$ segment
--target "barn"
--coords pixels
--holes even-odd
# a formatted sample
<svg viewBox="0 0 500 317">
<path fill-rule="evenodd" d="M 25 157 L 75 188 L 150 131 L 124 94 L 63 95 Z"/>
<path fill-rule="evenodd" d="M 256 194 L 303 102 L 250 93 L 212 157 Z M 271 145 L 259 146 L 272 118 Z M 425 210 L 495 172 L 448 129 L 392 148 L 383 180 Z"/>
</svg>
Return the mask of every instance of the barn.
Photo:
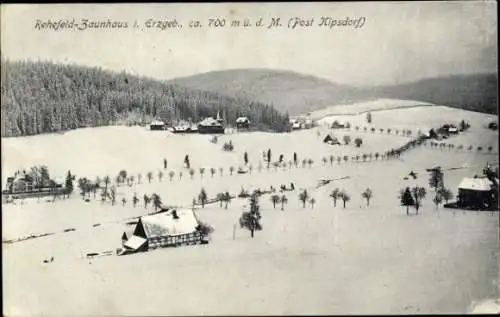
<svg viewBox="0 0 500 317">
<path fill-rule="evenodd" d="M 183 210 L 175 209 L 159 213 L 140 217 L 131 237 L 125 240 L 122 236 L 124 250 L 123 248 L 121 255 L 130 253 L 148 251 L 156 248 L 163 247 L 186 245 L 202 243 L 205 241 L 205 237 L 198 229 L 199 224 L 193 210 L 187 209 Z"/>
<path fill-rule="evenodd" d="M 163 121 L 159 120 L 155 120 L 150 123 L 150 130 L 165 130 L 166 125 Z"/>
<path fill-rule="evenodd" d="M 236 127 L 239 129 L 248 129 L 250 126 L 250 120 L 246 117 L 238 117 L 236 120 Z"/>
<path fill-rule="evenodd" d="M 327 134 L 323 140 L 323 142 L 332 145 L 341 145 L 341 144 L 336 137 L 333 137 L 329 134 Z"/>
<path fill-rule="evenodd" d="M 497 187 L 492 181 L 485 177 L 477 177 L 473 178 L 464 178 L 461 182 L 458 187 L 457 205 L 459 208 L 474 209 L 488 209 L 495 206 L 497 199 L 495 193 Z"/>
<path fill-rule="evenodd" d="M 345 123 L 344 122 L 340 122 L 337 120 L 336 120 L 332 123 L 331 128 L 334 129 L 343 129 L 347 127 Z"/>
</svg>

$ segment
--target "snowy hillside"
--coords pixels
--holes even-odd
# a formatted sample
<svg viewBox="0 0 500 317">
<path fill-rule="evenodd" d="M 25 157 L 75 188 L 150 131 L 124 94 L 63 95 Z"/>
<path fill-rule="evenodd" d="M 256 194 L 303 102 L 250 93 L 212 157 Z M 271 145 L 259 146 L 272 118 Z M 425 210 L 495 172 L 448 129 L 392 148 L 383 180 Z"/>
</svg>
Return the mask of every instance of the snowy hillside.
<svg viewBox="0 0 500 317">
<path fill-rule="evenodd" d="M 372 125 L 365 124 L 365 115 L 331 115 L 320 120 L 324 124 L 343 119 L 352 122 L 350 130 L 332 130 L 326 126 L 283 134 L 254 132 L 223 135 L 215 145 L 207 135 L 178 135 L 136 127 L 110 127 L 81 129 L 62 134 L 2 139 L 2 181 L 16 170 L 43 164 L 62 181 L 68 169 L 79 177 L 115 177 L 122 168 L 137 178 L 131 186 L 117 186 L 117 205 L 90 195 L 90 202 L 83 202 L 76 188 L 72 198 L 50 201 L 31 199 L 2 206 L 3 242 L 32 234 L 54 233 L 49 236 L 13 243 L 3 243 L 4 287 L 8 295 L 4 299 L 4 314 L 10 316 L 41 315 L 125 315 L 366 314 L 466 313 L 478 303 L 498 298 L 499 222 L 498 213 L 436 208 L 432 201 L 433 189 L 429 188 L 426 168 L 441 166 L 444 172 L 444 184 L 456 194 L 461 179 L 480 173 L 487 162 L 498 164 L 498 133 L 483 127 L 492 117 L 449 108 L 430 106 L 387 110 L 379 103 L 363 104 L 357 111 L 373 111 Z M 288 197 L 288 203 L 274 207 L 268 195 L 260 196 L 260 203 L 264 229 L 250 239 L 250 232 L 237 226 L 242 211 L 248 210 L 248 199 L 233 198 L 226 209 L 217 203 L 195 208 L 197 216 L 215 228 L 209 245 L 162 249 L 123 257 L 111 256 L 89 259 L 85 255 L 91 252 L 115 251 L 121 244 L 121 234 L 134 228 L 126 223 L 153 210 L 152 206 L 144 207 L 142 201 L 134 208 L 130 203 L 133 195 L 159 193 L 164 204 L 188 207 L 203 187 L 211 199 L 224 190 L 235 196 L 242 190 L 278 188 L 293 182 L 296 190 L 279 193 Z M 404 144 L 418 134 L 417 130 L 463 119 L 472 123 L 469 131 L 445 140 L 449 144 L 482 145 L 484 151 L 443 150 L 422 146 L 405 152 L 399 159 L 354 159 L 365 154 L 381 153 Z M 397 196 L 401 188 L 416 185 L 425 187 L 428 193 L 418 215 L 412 207 L 408 217 Z M 294 151 L 298 154 L 299 166 L 267 167 L 261 153 L 271 148 L 273 162 L 283 153 L 285 162 L 292 160 Z M 356 130 L 355 125 L 382 128 L 396 127 L 413 130 L 411 136 Z M 328 133 L 342 141 L 344 135 L 364 140 L 359 148 L 353 144 L 333 146 L 321 142 Z M 231 174 L 230 167 L 242 166 L 245 151 L 253 168 L 250 174 Z M 351 196 L 344 209 L 341 199 L 335 205 L 330 194 L 334 188 L 343 189 Z M 297 196 L 304 188 L 315 201 L 304 206 Z M 182 163 L 187 153 L 195 173 L 191 178 Z M 361 194 L 367 187 L 374 191 L 369 206 Z M 222 151 L 222 145 L 230 140 L 234 145 L 234 152 Z M 329 184 L 318 186 L 321 179 L 333 179 Z M 313 159 L 313 164 L 302 165 L 302 159 Z M 407 177 L 411 170 L 417 173 L 417 179 Z M 154 173 L 150 183 L 146 178 L 147 172 Z M 51 256 L 55 259 L 53 263 L 42 263 Z M 137 182 L 138 173 L 143 176 L 142 183 Z M 163 169 L 163 159 L 167 159 L 168 167 Z M 165 173 L 160 181 L 158 171 Z M 212 177 L 210 167 L 217 170 Z M 174 171 L 171 181 L 167 174 Z"/>
</svg>

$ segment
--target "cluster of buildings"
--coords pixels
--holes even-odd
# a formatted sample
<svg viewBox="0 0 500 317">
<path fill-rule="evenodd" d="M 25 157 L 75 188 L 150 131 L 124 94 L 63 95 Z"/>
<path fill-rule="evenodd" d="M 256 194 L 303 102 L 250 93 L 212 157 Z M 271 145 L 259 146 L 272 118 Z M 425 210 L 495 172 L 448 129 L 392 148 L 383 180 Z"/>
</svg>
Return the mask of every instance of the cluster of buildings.
<svg viewBox="0 0 500 317">
<path fill-rule="evenodd" d="M 170 127 L 164 122 L 160 120 L 154 120 L 150 125 L 150 130 L 168 130 L 174 133 L 183 133 L 181 134 L 189 133 L 212 134 L 225 134 L 225 127 L 224 120 L 220 116 L 218 112 L 216 118 L 208 117 L 204 119 L 196 124 L 186 123 Z M 246 117 L 238 117 L 235 122 L 237 129 L 249 129 L 251 124 L 250 120 Z"/>
<path fill-rule="evenodd" d="M 2 192 L 2 196 L 23 197 L 29 197 L 35 195 L 35 196 L 52 195 L 55 193 L 62 193 L 64 190 L 62 184 L 58 183 L 51 179 L 43 179 L 34 176 L 30 173 L 26 173 L 26 171 L 17 171 L 13 176 L 7 177 L 6 184 L 6 188 Z"/>
<path fill-rule="evenodd" d="M 289 124 L 290 124 L 292 130 L 307 129 L 314 127 L 313 121 L 309 118 L 305 117 L 298 117 L 296 118 L 292 118 L 289 120 Z"/>
</svg>

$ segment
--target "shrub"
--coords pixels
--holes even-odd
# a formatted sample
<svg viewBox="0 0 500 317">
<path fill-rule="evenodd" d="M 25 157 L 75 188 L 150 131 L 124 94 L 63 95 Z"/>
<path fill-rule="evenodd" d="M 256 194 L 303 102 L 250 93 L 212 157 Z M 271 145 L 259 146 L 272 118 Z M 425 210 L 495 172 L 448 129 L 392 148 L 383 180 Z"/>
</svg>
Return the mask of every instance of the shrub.
<svg viewBox="0 0 500 317">
<path fill-rule="evenodd" d="M 354 141 L 354 142 L 356 146 L 356 147 L 360 147 L 361 146 L 363 142 L 361 138 L 356 138 Z"/>
<path fill-rule="evenodd" d="M 225 143 L 224 142 L 223 149 L 225 151 L 233 151 L 234 149 L 234 145 L 233 147 L 232 141 L 230 141 Z"/>
<path fill-rule="evenodd" d="M 198 221 L 198 225 L 197 225 L 196 229 L 201 235 L 206 236 L 207 236 L 214 232 L 214 228 L 208 224 L 200 221 Z"/>
</svg>

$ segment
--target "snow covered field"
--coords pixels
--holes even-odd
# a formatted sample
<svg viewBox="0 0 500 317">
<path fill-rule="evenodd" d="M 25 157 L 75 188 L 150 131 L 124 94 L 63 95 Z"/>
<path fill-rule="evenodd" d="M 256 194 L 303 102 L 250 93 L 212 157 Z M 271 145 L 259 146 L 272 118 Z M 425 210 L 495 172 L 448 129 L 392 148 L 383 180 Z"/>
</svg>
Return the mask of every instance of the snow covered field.
<svg viewBox="0 0 500 317">
<path fill-rule="evenodd" d="M 410 150 L 398 160 L 323 164 L 322 157 L 381 152 L 403 144 L 410 138 L 350 131 L 335 132 L 324 127 L 287 134 L 243 133 L 222 136 L 217 144 L 211 144 L 207 135 L 175 135 L 132 127 L 107 127 L 78 130 L 60 134 L 2 140 L 2 175 L 37 164 L 46 164 L 53 175 L 63 177 L 69 168 L 78 177 L 115 176 L 122 168 L 135 175 L 142 173 L 143 183 L 118 187 L 117 205 L 103 204 L 97 199 L 85 204 L 76 192 L 72 198 L 51 203 L 35 199 L 2 206 L 3 240 L 49 232 L 55 235 L 3 245 L 4 314 L 9 316 L 42 315 L 80 315 L 293 314 L 363 314 L 468 313 L 476 303 L 500 298 L 497 282 L 499 274 L 499 213 L 480 213 L 434 207 L 425 169 L 439 165 L 445 170 L 444 184 L 455 192 L 460 179 L 480 173 L 486 162 L 498 162 L 497 154 L 432 150 L 425 147 Z M 151 207 L 120 205 L 122 196 L 130 202 L 134 191 L 139 195 L 158 193 L 166 204 L 188 206 L 204 186 L 210 199 L 223 190 L 237 195 L 241 189 L 278 187 L 294 181 L 297 190 L 285 193 L 289 200 L 282 212 L 278 204 L 275 210 L 267 194 L 260 198 L 264 229 L 251 238 L 249 232 L 237 226 L 233 240 L 233 228 L 248 202 L 235 197 L 227 210 L 215 203 L 196 210 L 198 217 L 215 228 L 209 245 L 162 249 L 125 257 L 110 256 L 87 260 L 85 253 L 113 250 L 121 246 L 121 234 L 132 229 L 127 219 L 153 211 Z M 424 107 L 373 112 L 373 125 L 418 127 L 435 126 L 444 114 L 456 122 L 463 118 L 461 110 Z M 489 115 L 464 116 L 471 124 L 471 130 L 448 141 L 455 143 L 492 145 L 497 153 L 498 134 L 479 125 L 489 121 Z M 417 184 L 426 187 L 428 194 L 418 215 L 407 216 L 397 197 L 400 188 Z M 287 162 L 296 151 L 300 159 L 314 159 L 312 167 L 273 168 L 257 170 L 263 150 L 272 149 L 274 161 L 282 153 Z M 334 147 L 321 142 L 327 132 L 341 139 L 344 134 L 364 139 L 360 149 L 353 145 Z M 245 150 L 254 169 L 251 174 L 229 176 L 228 166 L 242 166 Z M 344 210 L 340 200 L 335 208 L 329 194 L 336 187 L 345 189 L 352 197 Z M 304 208 L 298 198 L 299 189 L 307 188 L 317 202 Z M 185 154 L 189 154 L 196 173 L 192 180 L 181 165 Z M 369 208 L 361 197 L 361 192 L 369 186 L 374 193 Z M 319 179 L 348 177 L 316 189 Z M 234 152 L 222 152 L 222 144 L 230 139 L 235 146 Z M 157 172 L 163 169 L 163 157 L 169 161 L 163 180 L 158 181 Z M 417 179 L 403 180 L 412 169 L 419 174 Z M 149 170 L 155 175 L 150 184 L 145 176 Z M 171 182 L 167 176 L 171 169 L 177 173 Z M 201 166 L 206 169 L 203 179 L 197 171 Z M 53 256 L 56 260 L 48 265 L 42 261 Z M 212 179 L 209 171 L 211 167 L 218 169 Z M 365 115 L 359 115 L 360 125 L 364 124 Z M 219 174 L 218 167 L 224 167 L 223 176 Z M 76 231 L 63 232 L 70 227 Z"/>
</svg>

